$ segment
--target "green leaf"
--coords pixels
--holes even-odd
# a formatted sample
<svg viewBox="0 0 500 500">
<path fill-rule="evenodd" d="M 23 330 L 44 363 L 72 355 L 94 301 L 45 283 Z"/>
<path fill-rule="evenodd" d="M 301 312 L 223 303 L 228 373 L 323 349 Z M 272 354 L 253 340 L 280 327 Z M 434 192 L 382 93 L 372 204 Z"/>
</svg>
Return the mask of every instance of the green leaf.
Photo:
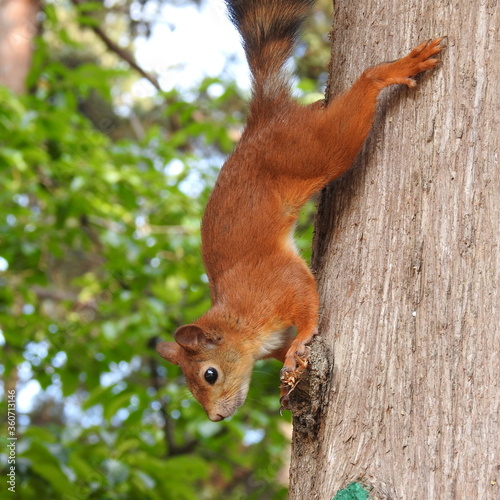
<svg viewBox="0 0 500 500">
<path fill-rule="evenodd" d="M 28 427 L 24 433 L 24 438 L 35 438 L 39 441 L 49 443 L 53 443 L 57 441 L 56 436 L 51 432 L 48 429 L 34 425 Z"/>
<path fill-rule="evenodd" d="M 4 161 L 8 165 L 12 166 L 20 171 L 24 171 L 27 169 L 27 165 L 25 161 L 21 152 L 16 150 L 5 148 L 0 148 L 0 161 Z"/>
<path fill-rule="evenodd" d="M 129 406 L 131 394 L 127 393 L 123 393 L 113 397 L 108 403 L 104 405 L 104 418 L 108 419 L 108 420 L 112 418 L 116 413 L 119 409 Z"/>
<path fill-rule="evenodd" d="M 78 16 L 78 22 L 82 25 L 92 27 L 99 27 L 100 23 L 98 19 L 91 17 L 87 15 L 80 15 L 82 16 Z"/>
<path fill-rule="evenodd" d="M 108 387 L 101 386 L 97 386 L 92 390 L 87 398 L 82 405 L 82 409 L 87 409 L 97 404 L 102 404 L 109 400 L 113 386 L 106 386 Z"/>
<path fill-rule="evenodd" d="M 62 472 L 60 468 L 52 464 L 44 462 L 33 462 L 31 466 L 35 473 L 44 478 L 51 486 L 57 492 L 62 495 L 76 496 L 78 490 L 68 479 L 66 475 Z"/>
<path fill-rule="evenodd" d="M 103 9 L 103 7 L 102 3 L 93 1 L 85 1 L 87 2 L 77 4 L 77 7 L 80 12 L 85 12 L 98 11 Z"/>
<path fill-rule="evenodd" d="M 73 470 L 79 479 L 86 481 L 90 479 L 95 479 L 95 477 L 99 475 L 98 471 L 93 467 L 89 463 L 87 459 L 81 457 L 77 452 L 74 452 L 70 455 L 68 464 Z"/>
</svg>

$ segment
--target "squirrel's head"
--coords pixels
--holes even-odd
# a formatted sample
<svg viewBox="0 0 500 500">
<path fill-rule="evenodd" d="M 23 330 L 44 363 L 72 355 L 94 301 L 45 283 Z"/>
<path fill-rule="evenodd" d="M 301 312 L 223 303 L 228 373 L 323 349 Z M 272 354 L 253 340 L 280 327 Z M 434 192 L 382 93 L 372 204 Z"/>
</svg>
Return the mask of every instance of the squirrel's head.
<svg viewBox="0 0 500 500">
<path fill-rule="evenodd" d="M 168 361 L 180 366 L 185 376 L 188 387 L 194 396 L 203 407 L 210 420 L 219 421 L 230 416 L 244 403 L 248 390 L 253 367 L 254 358 L 237 350 L 233 344 L 229 345 L 221 336 L 206 332 L 197 325 L 191 324 L 180 327 L 174 334 L 175 342 L 159 342 L 156 347 L 159 354 Z"/>
</svg>

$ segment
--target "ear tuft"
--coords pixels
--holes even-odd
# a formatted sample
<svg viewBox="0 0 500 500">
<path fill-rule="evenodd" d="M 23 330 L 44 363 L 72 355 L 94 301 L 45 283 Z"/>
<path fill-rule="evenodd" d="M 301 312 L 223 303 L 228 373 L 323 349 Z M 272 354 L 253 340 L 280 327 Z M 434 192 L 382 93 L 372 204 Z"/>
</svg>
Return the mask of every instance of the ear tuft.
<svg viewBox="0 0 500 500">
<path fill-rule="evenodd" d="M 159 342 L 156 346 L 156 351 L 165 359 L 176 365 L 180 365 L 180 363 L 182 352 L 180 346 L 175 342 Z"/>
<path fill-rule="evenodd" d="M 199 327 L 193 324 L 185 325 L 177 329 L 174 334 L 174 337 L 177 343 L 185 350 L 189 352 L 198 352 L 204 348 L 211 347 L 215 344 L 213 340 L 209 338 L 205 332 Z"/>
</svg>

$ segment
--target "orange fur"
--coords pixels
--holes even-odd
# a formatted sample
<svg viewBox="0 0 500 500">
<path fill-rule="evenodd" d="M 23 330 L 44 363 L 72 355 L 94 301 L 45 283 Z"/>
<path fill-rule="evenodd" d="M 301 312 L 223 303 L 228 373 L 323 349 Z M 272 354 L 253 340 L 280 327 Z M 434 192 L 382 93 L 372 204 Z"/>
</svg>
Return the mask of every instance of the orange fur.
<svg viewBox="0 0 500 500">
<path fill-rule="evenodd" d="M 384 87 L 395 84 L 415 85 L 413 76 L 434 66 L 439 62 L 432 57 L 441 51 L 440 39 L 422 43 L 407 56 L 394 62 L 367 69 L 348 91 L 323 108 L 319 106 L 301 106 L 290 99 L 282 68 L 310 1 L 235 0 L 228 2 L 235 24 L 240 27 L 255 80 L 248 124 L 238 145 L 221 170 L 205 211 L 202 223 L 202 254 L 210 284 L 212 308 L 192 324 L 182 327 L 175 332 L 175 342 L 162 342 L 156 348 L 164 358 L 182 367 L 188 386 L 211 420 L 218 421 L 231 415 L 245 400 L 254 362 L 265 357 L 275 357 L 285 363 L 282 371 L 283 397 L 293 387 L 307 363 L 305 347 L 317 330 L 318 298 L 315 281 L 307 266 L 296 252 L 291 237 L 294 225 L 301 207 L 311 195 L 349 168 L 370 130 L 375 112 L 377 96 Z M 278 37 L 255 24 L 266 22 L 267 28 L 278 25 L 281 9 L 272 9 L 278 5 L 286 5 L 286 20 Z M 248 42 L 252 30 L 268 33 L 268 37 Z M 218 374 L 215 381 L 206 379 L 208 369 Z M 294 339 L 292 327 L 298 332 Z"/>
</svg>

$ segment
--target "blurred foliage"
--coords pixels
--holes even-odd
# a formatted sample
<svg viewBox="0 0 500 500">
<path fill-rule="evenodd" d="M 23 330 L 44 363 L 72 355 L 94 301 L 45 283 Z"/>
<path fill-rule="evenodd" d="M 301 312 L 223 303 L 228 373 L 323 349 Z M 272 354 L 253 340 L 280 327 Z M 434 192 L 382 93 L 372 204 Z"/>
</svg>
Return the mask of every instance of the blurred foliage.
<svg viewBox="0 0 500 500">
<path fill-rule="evenodd" d="M 17 96 L 0 87 L 0 341 L 3 351 L 0 369 L 5 390 L 17 388 L 18 404 L 31 409 L 17 414 L 16 494 L 7 497 L 29 499 L 282 499 L 287 490 L 278 480 L 286 455 L 288 417 L 279 418 L 279 363 L 268 361 L 257 364 L 247 402 L 234 417 L 222 423 L 211 423 L 186 389 L 179 368 L 162 361 L 153 348 L 158 339 L 170 339 L 175 328 L 196 318 L 209 307 L 208 288 L 200 256 L 199 221 L 217 170 L 237 139 L 246 108 L 235 85 L 215 78 L 205 79 L 186 96 L 175 90 L 132 104 L 127 113 L 117 113 L 116 90 L 128 86 L 133 73 L 103 66 L 78 39 L 78 32 L 66 20 L 71 4 L 44 3 L 43 36 L 38 36 L 27 96 Z M 298 245 L 309 259 L 313 206 L 307 206 L 298 228 Z M 5 426 L 1 428 L 0 473 L 5 480 L 8 471 Z M 128 10 L 151 2 L 114 2 L 110 8 L 130 17 Z M 102 2 L 89 2 L 84 9 L 102 10 Z M 224 87 L 215 98 L 210 86 Z M 2 405 L 2 425 L 8 421 Z"/>
</svg>

